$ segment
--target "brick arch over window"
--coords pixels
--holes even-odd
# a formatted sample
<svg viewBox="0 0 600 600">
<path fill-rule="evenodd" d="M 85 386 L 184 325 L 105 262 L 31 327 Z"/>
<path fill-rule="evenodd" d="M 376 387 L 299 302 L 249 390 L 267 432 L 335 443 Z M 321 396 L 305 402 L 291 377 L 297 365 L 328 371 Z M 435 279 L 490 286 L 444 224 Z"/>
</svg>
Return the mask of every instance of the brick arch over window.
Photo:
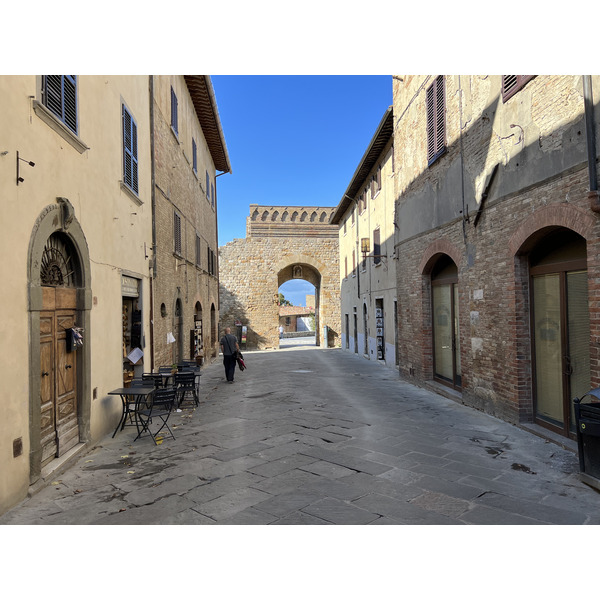
<svg viewBox="0 0 600 600">
<path fill-rule="evenodd" d="M 587 240 L 592 236 L 596 219 L 591 213 L 572 206 L 561 204 L 546 207 L 537 211 L 524 221 L 512 235 L 508 244 L 508 250 L 511 257 L 520 254 L 526 253 L 539 241 L 539 237 L 546 233 L 548 228 L 564 227 L 573 230 Z"/>
<path fill-rule="evenodd" d="M 419 272 L 424 275 L 428 275 L 441 254 L 447 254 L 459 268 L 462 261 L 462 252 L 450 241 L 442 238 L 435 241 L 428 247 L 424 253 L 419 266 Z"/>
<path fill-rule="evenodd" d="M 544 207 L 528 217 L 514 232 L 508 241 L 507 250 L 511 272 L 507 287 L 507 301 L 509 313 L 512 317 L 507 326 L 509 330 L 508 341 L 506 345 L 507 371 L 513 373 L 513 383 L 507 390 L 506 405 L 503 410 L 505 419 L 514 422 L 533 422 L 532 367 L 532 348 L 529 322 L 530 306 L 529 281 L 529 254 L 547 233 L 553 229 L 562 228 L 570 229 L 589 241 L 594 236 L 595 218 L 590 212 L 571 206 L 561 204 Z"/>
</svg>

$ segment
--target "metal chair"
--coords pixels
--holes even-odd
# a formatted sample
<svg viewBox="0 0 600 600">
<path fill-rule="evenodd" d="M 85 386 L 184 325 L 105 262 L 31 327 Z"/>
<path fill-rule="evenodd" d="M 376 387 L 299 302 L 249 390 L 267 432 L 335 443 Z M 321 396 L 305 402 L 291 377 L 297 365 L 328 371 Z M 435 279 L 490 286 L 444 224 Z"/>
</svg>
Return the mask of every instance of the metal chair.
<svg viewBox="0 0 600 600">
<path fill-rule="evenodd" d="M 172 439 L 176 438 L 167 423 L 175 402 L 176 396 L 176 388 L 161 388 L 155 390 L 152 395 L 148 405 L 138 407 L 137 414 L 138 423 L 142 428 L 138 427 L 138 434 L 134 441 L 141 437 L 145 431 L 152 436 L 155 445 L 157 445 L 157 439 L 165 427 Z M 153 432 L 150 427 L 154 420 L 158 420 L 161 424 L 159 428 Z"/>
<path fill-rule="evenodd" d="M 186 395 L 191 394 L 196 407 L 199 405 L 199 401 L 196 386 L 196 376 L 194 372 L 190 371 L 181 371 L 175 374 L 175 386 L 177 390 L 178 400 L 178 406 L 181 406 L 185 399 Z"/>
<path fill-rule="evenodd" d="M 142 380 L 145 382 L 152 382 L 155 388 L 160 388 L 164 387 L 163 380 L 163 375 L 159 373 L 142 373 Z"/>
</svg>

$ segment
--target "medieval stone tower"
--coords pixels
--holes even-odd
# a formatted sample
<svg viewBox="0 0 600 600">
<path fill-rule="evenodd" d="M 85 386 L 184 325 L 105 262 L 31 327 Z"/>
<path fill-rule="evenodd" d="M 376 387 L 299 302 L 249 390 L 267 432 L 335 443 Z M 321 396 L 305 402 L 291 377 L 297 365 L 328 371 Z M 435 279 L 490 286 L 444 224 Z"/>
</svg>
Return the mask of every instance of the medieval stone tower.
<svg viewBox="0 0 600 600">
<path fill-rule="evenodd" d="M 247 327 L 247 347 L 262 349 L 279 347 L 278 330 L 278 291 L 280 286 L 291 279 L 304 279 L 315 286 L 315 319 L 318 346 L 338 346 L 340 331 L 340 282 L 338 236 L 338 226 L 328 224 L 336 207 L 262 206 L 251 204 L 245 239 L 236 239 L 219 249 L 220 301 L 221 330 L 229 325 L 235 334 L 240 325 Z M 325 326 L 328 332 L 328 340 L 323 339 Z"/>
</svg>

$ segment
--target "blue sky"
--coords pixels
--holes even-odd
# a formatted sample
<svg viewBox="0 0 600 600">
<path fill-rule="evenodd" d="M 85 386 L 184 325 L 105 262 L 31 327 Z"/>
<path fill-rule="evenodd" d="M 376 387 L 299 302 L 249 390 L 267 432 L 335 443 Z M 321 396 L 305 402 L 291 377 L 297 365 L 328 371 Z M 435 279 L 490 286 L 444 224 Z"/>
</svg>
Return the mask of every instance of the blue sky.
<svg viewBox="0 0 600 600">
<path fill-rule="evenodd" d="M 219 246 L 224 245 L 235 238 L 245 238 L 246 224 L 250 204 L 298 206 L 337 206 L 385 111 L 392 102 L 392 76 L 327 75 L 243 76 L 211 76 L 233 173 L 218 177 L 218 206 Z M 306 282 L 288 282 L 280 291 L 296 305 L 305 305 L 305 295 L 314 293 L 314 287 Z"/>
</svg>

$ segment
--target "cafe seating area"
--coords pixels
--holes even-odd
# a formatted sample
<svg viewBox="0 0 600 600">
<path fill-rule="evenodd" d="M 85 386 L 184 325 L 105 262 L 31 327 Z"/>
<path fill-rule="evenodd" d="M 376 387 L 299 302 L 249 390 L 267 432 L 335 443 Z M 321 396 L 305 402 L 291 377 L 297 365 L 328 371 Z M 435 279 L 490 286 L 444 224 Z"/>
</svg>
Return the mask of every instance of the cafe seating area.
<svg viewBox="0 0 600 600">
<path fill-rule="evenodd" d="M 157 371 L 150 373 L 143 373 L 141 377 L 132 379 L 127 387 L 112 390 L 108 395 L 120 395 L 122 402 L 122 415 L 112 437 L 127 426 L 134 426 L 138 429 L 135 441 L 146 434 L 151 436 L 155 444 L 166 436 L 175 439 L 174 435 L 168 424 L 169 418 L 174 410 L 180 410 L 185 402 L 191 402 L 193 407 L 199 406 L 199 380 L 201 375 L 200 368 L 195 361 L 183 361 L 174 366 L 160 366 Z"/>
</svg>

